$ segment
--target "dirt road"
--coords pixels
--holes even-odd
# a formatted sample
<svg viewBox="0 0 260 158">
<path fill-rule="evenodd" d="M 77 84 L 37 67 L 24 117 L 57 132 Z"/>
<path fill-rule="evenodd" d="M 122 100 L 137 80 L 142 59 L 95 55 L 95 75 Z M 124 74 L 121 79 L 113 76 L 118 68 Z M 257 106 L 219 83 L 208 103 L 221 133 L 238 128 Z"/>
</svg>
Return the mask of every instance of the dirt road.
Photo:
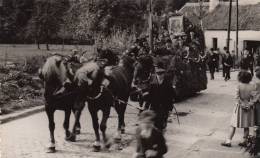
<svg viewBox="0 0 260 158">
<path fill-rule="evenodd" d="M 177 124 L 175 115 L 172 116 L 173 122 L 168 124 L 168 128 L 165 134 L 169 150 L 165 157 L 170 158 L 240 158 L 249 157 L 237 145 L 242 136 L 242 130 L 238 130 L 236 134 L 231 148 L 226 148 L 219 145 L 223 141 L 228 131 L 228 127 L 230 120 L 230 115 L 234 105 L 235 100 L 236 74 L 238 74 L 233 72 L 231 81 L 224 82 L 220 72 L 214 81 L 209 80 L 208 89 L 202 92 L 196 96 L 178 104 L 176 106 L 181 115 L 180 117 L 181 125 Z M 136 127 L 137 119 L 137 110 L 128 107 L 126 118 L 126 133 L 123 137 L 123 142 L 124 148 L 120 151 L 116 150 L 112 147 L 109 151 L 103 151 L 98 153 L 92 152 L 92 144 L 94 140 L 94 135 L 90 116 L 86 108 L 81 119 L 82 125 L 82 132 L 78 137 L 75 143 L 66 142 L 64 139 L 64 132 L 62 125 L 64 115 L 62 111 L 55 112 L 55 118 L 56 126 L 55 135 L 57 143 L 57 153 L 53 154 L 49 154 L 45 153 L 45 148 L 49 141 L 49 134 L 46 113 L 39 113 L 25 118 L 1 125 L 0 129 L 1 135 L 1 144 L 0 149 L 2 158 L 30 158 L 34 157 L 41 158 L 80 158 L 85 157 L 92 158 L 131 158 L 135 148 L 134 132 Z M 108 124 L 108 134 L 112 140 L 116 128 L 116 115 L 113 109 Z M 71 123 L 75 119 L 72 116 Z"/>
</svg>

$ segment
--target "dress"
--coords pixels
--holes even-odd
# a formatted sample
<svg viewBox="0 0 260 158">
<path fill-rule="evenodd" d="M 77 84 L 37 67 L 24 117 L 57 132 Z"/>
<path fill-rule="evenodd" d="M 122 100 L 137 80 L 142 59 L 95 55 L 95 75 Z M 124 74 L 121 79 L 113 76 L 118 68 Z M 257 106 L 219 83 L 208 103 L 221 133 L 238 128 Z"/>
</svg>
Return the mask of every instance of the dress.
<svg viewBox="0 0 260 158">
<path fill-rule="evenodd" d="M 238 101 L 235 106 L 233 110 L 233 112 L 231 120 L 231 126 L 239 128 L 242 128 L 253 127 L 255 123 L 254 120 L 254 109 L 255 108 L 251 107 L 247 110 L 243 109 L 242 107 L 243 105 L 247 105 L 252 97 L 252 91 L 256 90 L 255 89 L 255 85 L 251 84 L 245 84 L 241 83 L 238 85 L 237 94 L 237 99 Z"/>
</svg>

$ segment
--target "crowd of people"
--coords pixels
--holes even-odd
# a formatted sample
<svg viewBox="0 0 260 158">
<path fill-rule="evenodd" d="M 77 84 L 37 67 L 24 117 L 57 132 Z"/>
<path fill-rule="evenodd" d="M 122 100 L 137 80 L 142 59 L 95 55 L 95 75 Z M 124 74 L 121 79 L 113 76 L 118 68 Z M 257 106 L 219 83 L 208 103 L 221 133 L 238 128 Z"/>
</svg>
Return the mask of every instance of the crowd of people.
<svg viewBox="0 0 260 158">
<path fill-rule="evenodd" d="M 225 46 L 224 48 L 224 52 L 220 52 L 220 50 L 218 49 L 214 50 L 212 47 L 207 53 L 207 63 L 210 74 L 210 79 L 213 80 L 214 80 L 215 76 L 214 77 L 215 72 L 219 72 L 220 66 L 221 64 L 222 66 L 222 71 L 224 80 L 226 81 L 230 80 L 230 71 L 232 68 L 236 68 L 239 67 L 242 69 L 249 69 L 252 76 L 254 75 L 254 67 L 256 64 L 256 60 L 254 57 L 252 52 L 249 52 L 246 48 L 243 52 L 241 58 L 239 62 L 237 62 L 236 56 L 233 50 L 232 53 L 229 52 Z M 236 63 L 239 63 L 237 66 Z"/>
</svg>

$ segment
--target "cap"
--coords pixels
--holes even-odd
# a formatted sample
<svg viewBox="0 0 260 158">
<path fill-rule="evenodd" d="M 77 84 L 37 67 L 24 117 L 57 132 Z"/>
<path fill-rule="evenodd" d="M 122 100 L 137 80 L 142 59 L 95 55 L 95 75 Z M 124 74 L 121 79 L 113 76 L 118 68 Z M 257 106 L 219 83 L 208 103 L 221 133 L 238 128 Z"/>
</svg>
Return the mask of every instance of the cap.
<svg viewBox="0 0 260 158">
<path fill-rule="evenodd" d="M 156 115 L 153 111 L 149 110 L 146 110 L 142 112 L 139 117 L 139 120 L 143 122 L 151 122 L 152 121 L 153 122 Z"/>
</svg>

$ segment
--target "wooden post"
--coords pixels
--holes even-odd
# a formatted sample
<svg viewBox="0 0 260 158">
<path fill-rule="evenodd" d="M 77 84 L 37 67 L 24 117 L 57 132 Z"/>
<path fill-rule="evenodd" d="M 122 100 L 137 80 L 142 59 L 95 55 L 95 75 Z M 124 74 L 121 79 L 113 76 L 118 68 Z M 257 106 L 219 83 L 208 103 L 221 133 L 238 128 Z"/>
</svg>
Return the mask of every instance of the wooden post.
<svg viewBox="0 0 260 158">
<path fill-rule="evenodd" d="M 236 0 L 236 8 L 237 6 L 236 12 L 237 16 L 236 17 L 236 56 L 238 60 L 238 43 L 239 37 L 238 39 L 239 35 L 238 33 L 239 31 L 239 20 L 238 22 L 239 18 L 239 10 L 238 6 L 239 8 L 238 1 L 239 0 Z"/>
<path fill-rule="evenodd" d="M 149 41 L 150 51 L 153 52 L 153 20 L 152 5 L 152 1 L 154 0 L 149 0 Z"/>
<path fill-rule="evenodd" d="M 227 50 L 229 53 L 230 49 L 230 37 L 231 23 L 232 9 L 232 0 L 229 0 L 230 4 L 229 2 L 229 13 L 228 26 L 227 41 Z"/>
</svg>

